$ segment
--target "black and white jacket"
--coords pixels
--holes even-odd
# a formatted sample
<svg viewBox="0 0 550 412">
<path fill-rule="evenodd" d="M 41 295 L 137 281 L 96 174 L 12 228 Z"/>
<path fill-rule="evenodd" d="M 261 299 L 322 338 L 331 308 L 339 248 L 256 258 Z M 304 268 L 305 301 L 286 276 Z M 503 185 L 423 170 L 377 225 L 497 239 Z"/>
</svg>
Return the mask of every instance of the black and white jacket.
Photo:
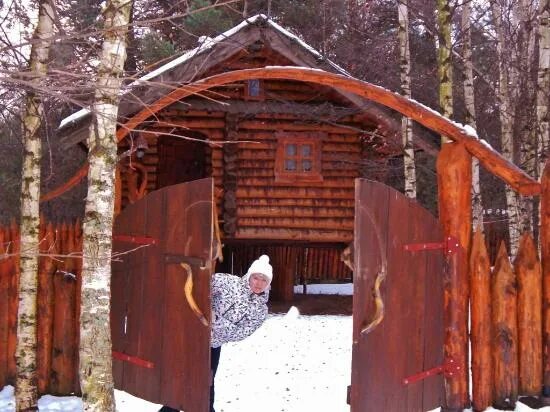
<svg viewBox="0 0 550 412">
<path fill-rule="evenodd" d="M 212 276 L 211 285 L 212 319 L 211 340 L 211 347 L 216 348 L 227 342 L 239 341 L 249 336 L 260 327 L 266 318 L 268 312 L 267 303 L 269 295 L 268 291 L 258 295 L 252 292 L 249 285 L 247 276 L 240 277 L 233 275 L 221 273 L 216 273 Z"/>
</svg>

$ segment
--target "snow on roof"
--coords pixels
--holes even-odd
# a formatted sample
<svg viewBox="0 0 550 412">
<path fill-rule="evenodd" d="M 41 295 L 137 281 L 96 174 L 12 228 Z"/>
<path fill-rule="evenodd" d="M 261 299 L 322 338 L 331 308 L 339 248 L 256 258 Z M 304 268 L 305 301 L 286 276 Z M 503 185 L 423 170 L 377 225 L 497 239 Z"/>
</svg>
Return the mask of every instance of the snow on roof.
<svg viewBox="0 0 550 412">
<path fill-rule="evenodd" d="M 129 89 L 157 77 L 166 72 L 189 60 L 193 57 L 206 51 L 235 34 L 244 28 L 255 23 L 259 20 L 265 20 L 270 26 L 302 47 L 320 59 L 324 59 L 322 54 L 295 35 L 273 21 L 263 14 L 259 14 L 246 19 L 236 26 L 213 38 L 202 36 L 199 40 L 200 44 L 196 48 L 186 52 L 177 58 L 141 77 L 132 83 L 125 87 L 125 91 Z M 84 108 L 76 112 L 61 120 L 59 130 L 82 118 L 90 114 L 90 108 Z M 328 59 L 324 60 L 339 72 L 347 76 L 351 76 L 347 71 Z"/>
</svg>

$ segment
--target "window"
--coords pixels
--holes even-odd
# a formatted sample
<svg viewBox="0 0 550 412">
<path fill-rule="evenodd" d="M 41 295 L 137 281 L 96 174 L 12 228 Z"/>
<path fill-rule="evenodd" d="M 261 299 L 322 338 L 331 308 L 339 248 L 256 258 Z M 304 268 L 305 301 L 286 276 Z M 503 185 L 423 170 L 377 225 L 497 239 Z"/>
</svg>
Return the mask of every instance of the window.
<svg viewBox="0 0 550 412">
<path fill-rule="evenodd" d="M 264 91 L 263 82 L 259 79 L 250 79 L 245 82 L 245 99 L 252 100 L 264 100 Z"/>
<path fill-rule="evenodd" d="M 280 183 L 313 182 L 321 182 L 323 179 L 321 173 L 321 148 L 322 134 L 297 134 L 279 134 L 278 139 L 275 169 L 275 182 Z"/>
</svg>

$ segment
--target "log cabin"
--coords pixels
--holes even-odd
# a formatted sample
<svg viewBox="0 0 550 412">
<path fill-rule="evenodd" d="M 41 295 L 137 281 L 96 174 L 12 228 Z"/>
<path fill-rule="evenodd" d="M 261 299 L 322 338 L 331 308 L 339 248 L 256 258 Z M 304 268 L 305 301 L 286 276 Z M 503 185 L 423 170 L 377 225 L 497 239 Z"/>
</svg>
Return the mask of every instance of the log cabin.
<svg viewBox="0 0 550 412">
<path fill-rule="evenodd" d="M 353 239 L 354 209 L 354 179 L 361 176 L 384 181 L 385 162 L 401 153 L 396 118 L 382 106 L 330 87 L 292 80 L 251 79 L 215 87 L 172 103 L 134 129 L 118 146 L 122 159 L 119 167 L 117 205 L 118 210 L 156 189 L 205 177 L 214 177 L 217 196 L 216 200 L 221 238 L 224 245 L 224 264 L 216 269 L 238 273 L 246 271 L 247 264 L 259 253 L 269 253 L 277 271 L 273 289 L 274 298 L 291 299 L 294 284 L 318 280 L 352 280 L 352 271 L 343 262 L 341 253 Z M 129 86 L 121 102 L 119 116 L 123 120 L 177 87 L 217 74 L 235 70 L 273 66 L 295 66 L 313 68 L 350 76 L 345 70 L 329 60 L 294 35 L 263 15 L 256 15 L 214 38 L 201 38 L 198 47 L 155 69 Z M 88 109 L 84 109 L 63 120 L 60 126 L 63 145 L 84 144 L 91 116 Z"/>
</svg>

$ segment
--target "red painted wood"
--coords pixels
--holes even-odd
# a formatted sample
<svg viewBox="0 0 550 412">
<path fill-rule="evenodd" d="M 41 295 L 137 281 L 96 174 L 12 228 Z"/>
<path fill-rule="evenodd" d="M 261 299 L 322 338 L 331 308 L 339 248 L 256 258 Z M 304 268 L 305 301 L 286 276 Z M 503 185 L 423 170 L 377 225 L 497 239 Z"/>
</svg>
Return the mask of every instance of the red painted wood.
<svg viewBox="0 0 550 412">
<path fill-rule="evenodd" d="M 116 218 L 114 234 L 128 233 L 160 239 L 158 243 L 121 256 L 122 262 L 113 263 L 112 302 L 112 324 L 113 350 L 134 358 L 146 360 L 152 364 L 153 368 L 145 368 L 134 363 L 114 359 L 115 386 L 146 400 L 189 411 L 203 411 L 208 409 L 209 381 L 210 329 L 202 325 L 189 307 L 184 295 L 184 286 L 187 274 L 178 262 L 185 261 L 192 266 L 194 283 L 194 297 L 206 316 L 210 320 L 210 284 L 211 268 L 213 179 L 203 179 L 196 181 L 167 187 L 149 194 L 139 201 L 129 206 Z M 129 244 L 117 240 L 114 245 L 115 252 L 129 249 Z"/>
<path fill-rule="evenodd" d="M 351 402 L 351 411 L 356 412 L 370 410 L 374 404 L 377 409 L 387 411 L 428 411 L 441 405 L 444 397 L 442 376 L 436 376 L 408 385 L 403 385 L 403 379 L 443 364 L 443 323 L 442 316 L 443 298 L 442 279 L 444 254 L 440 251 L 404 251 L 404 244 L 442 241 L 443 236 L 436 219 L 414 202 L 392 189 L 379 183 L 357 179 L 356 188 L 355 265 L 353 347 Z M 385 314 L 381 323 L 367 335 L 362 335 L 361 331 L 372 319 L 375 307 L 372 290 L 378 273 L 383 266 L 384 259 L 387 264 L 387 277 L 380 288 L 385 306 Z"/>
</svg>

